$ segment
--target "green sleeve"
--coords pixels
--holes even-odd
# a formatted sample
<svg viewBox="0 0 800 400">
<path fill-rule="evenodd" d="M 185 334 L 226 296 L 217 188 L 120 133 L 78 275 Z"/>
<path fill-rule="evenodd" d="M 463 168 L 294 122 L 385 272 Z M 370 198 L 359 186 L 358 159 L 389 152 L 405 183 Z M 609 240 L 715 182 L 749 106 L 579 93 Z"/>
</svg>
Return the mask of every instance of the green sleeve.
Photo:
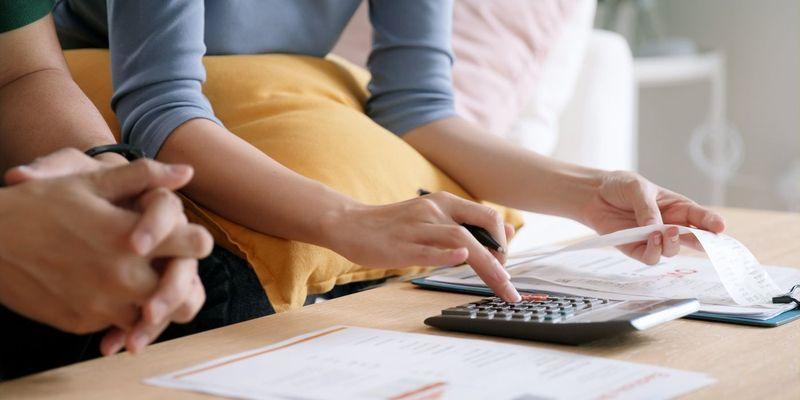
<svg viewBox="0 0 800 400">
<path fill-rule="evenodd" d="M 47 15 L 53 8 L 55 0 L 0 0 L 0 33 L 16 29 L 36 21 Z"/>
</svg>

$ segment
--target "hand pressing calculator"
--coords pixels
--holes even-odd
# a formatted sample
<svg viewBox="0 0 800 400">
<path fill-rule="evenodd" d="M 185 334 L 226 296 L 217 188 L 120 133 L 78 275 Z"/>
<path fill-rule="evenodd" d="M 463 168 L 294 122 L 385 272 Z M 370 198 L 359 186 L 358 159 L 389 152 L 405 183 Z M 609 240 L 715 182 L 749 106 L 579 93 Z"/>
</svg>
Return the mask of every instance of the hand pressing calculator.
<svg viewBox="0 0 800 400">
<path fill-rule="evenodd" d="M 443 310 L 441 315 L 426 318 L 425 324 L 441 329 L 532 340 L 571 344 L 579 344 L 632 331 L 643 330 L 690 314 L 699 310 L 699 301 L 692 299 L 670 300 L 635 300 L 620 301 L 596 298 L 543 293 L 522 294 L 522 301 L 508 304 L 495 296 Z"/>
</svg>

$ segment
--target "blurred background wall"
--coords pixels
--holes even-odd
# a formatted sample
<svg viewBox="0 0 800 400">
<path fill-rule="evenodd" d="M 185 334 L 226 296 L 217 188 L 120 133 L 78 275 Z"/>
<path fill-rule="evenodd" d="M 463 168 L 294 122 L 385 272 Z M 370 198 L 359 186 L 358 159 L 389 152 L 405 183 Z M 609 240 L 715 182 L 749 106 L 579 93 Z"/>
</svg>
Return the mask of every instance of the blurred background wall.
<svg viewBox="0 0 800 400">
<path fill-rule="evenodd" d="M 721 50 L 727 58 L 727 118 L 742 134 L 745 151 L 743 163 L 727 187 L 726 205 L 757 208 L 800 210 L 800 46 L 800 0 L 657 0 L 657 10 L 663 31 L 670 36 L 691 38 L 702 48 Z M 705 119 L 709 102 L 709 85 L 703 81 L 695 84 L 663 88 L 643 89 L 639 91 L 639 167 L 641 172 L 655 181 L 691 196 L 702 202 L 710 201 L 709 181 L 690 160 L 687 149 L 691 131 Z"/>
</svg>

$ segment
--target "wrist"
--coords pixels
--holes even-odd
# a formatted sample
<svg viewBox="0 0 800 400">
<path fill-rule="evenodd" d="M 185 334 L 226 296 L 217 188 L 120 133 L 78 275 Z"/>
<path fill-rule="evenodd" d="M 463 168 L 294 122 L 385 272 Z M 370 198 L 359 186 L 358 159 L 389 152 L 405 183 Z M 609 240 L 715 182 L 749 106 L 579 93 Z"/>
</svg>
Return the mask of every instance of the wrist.
<svg viewBox="0 0 800 400">
<path fill-rule="evenodd" d="M 597 199 L 606 176 L 607 171 L 582 167 L 578 167 L 573 170 L 567 171 L 559 181 L 563 184 L 561 199 L 562 198 L 564 202 L 563 216 L 567 217 L 581 223 L 586 224 L 586 213 L 590 204 Z"/>
<path fill-rule="evenodd" d="M 120 154 L 116 153 L 103 153 L 92 157 L 96 160 L 100 162 L 107 167 L 114 167 L 124 165 L 130 163 L 125 157 Z"/>
<path fill-rule="evenodd" d="M 358 220 L 365 211 L 371 207 L 346 196 L 341 196 L 345 198 L 335 206 L 328 209 L 322 213 L 319 219 L 319 227 L 314 244 L 331 249 L 340 253 L 340 249 L 345 245 L 346 239 L 352 237 L 354 233 L 351 227 L 353 222 Z"/>
<path fill-rule="evenodd" d="M 145 153 L 140 149 L 129 144 L 119 143 L 112 144 L 107 144 L 93 147 L 85 151 L 85 154 L 91 157 L 97 157 L 106 154 L 116 154 L 124 158 L 125 160 L 130 161 L 136 160 L 145 157 Z M 113 162 L 119 159 L 109 158 Z"/>
</svg>

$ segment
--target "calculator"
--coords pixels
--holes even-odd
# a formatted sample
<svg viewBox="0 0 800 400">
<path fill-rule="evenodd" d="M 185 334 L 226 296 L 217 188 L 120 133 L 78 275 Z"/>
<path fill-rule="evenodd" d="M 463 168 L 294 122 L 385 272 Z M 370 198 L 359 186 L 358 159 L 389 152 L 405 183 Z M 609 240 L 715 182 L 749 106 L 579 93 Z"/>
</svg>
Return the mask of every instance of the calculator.
<svg viewBox="0 0 800 400">
<path fill-rule="evenodd" d="M 579 344 L 599 339 L 646 329 L 687 315 L 699 310 L 699 302 L 693 299 L 647 300 L 614 300 L 599 298 L 547 293 L 523 294 L 521 302 L 509 303 L 495 297 L 487 298 L 443 310 L 440 315 L 427 318 L 424 324 L 441 329 L 489 335 L 568 344 Z"/>
</svg>

